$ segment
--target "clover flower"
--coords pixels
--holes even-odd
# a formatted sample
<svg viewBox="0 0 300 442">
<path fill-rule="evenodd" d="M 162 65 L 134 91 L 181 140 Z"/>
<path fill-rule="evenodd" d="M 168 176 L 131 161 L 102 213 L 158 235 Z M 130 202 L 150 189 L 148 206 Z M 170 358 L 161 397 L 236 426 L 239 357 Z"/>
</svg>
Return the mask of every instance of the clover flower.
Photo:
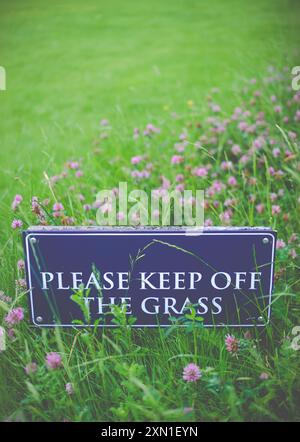
<svg viewBox="0 0 300 442">
<path fill-rule="evenodd" d="M 12 203 L 12 210 L 16 210 L 19 205 L 20 205 L 23 200 L 23 199 L 22 195 L 17 194 L 17 196 L 16 194 Z"/>
<path fill-rule="evenodd" d="M 184 368 L 183 373 L 183 380 L 187 381 L 188 382 L 195 382 L 201 378 L 202 374 L 199 367 L 195 364 L 194 363 L 190 363 Z"/>
<path fill-rule="evenodd" d="M 225 338 L 225 342 L 226 348 L 229 353 L 235 354 L 238 352 L 239 348 L 239 340 L 232 335 L 230 335 L 228 334 Z"/>
<path fill-rule="evenodd" d="M 60 355 L 58 353 L 54 352 L 51 352 L 46 355 L 46 362 L 48 369 L 52 370 L 60 368 L 62 364 L 62 359 Z"/>
<path fill-rule="evenodd" d="M 13 309 L 6 315 L 5 320 L 5 321 L 8 325 L 10 327 L 19 323 L 24 319 L 24 312 L 23 308 L 19 307 Z"/>
<path fill-rule="evenodd" d="M 184 158 L 180 155 L 174 155 L 171 159 L 171 164 L 179 164 L 183 162 Z"/>
<path fill-rule="evenodd" d="M 65 389 L 68 394 L 71 395 L 75 392 L 74 391 L 72 383 L 68 383 L 65 385 Z"/>
<path fill-rule="evenodd" d="M 17 263 L 18 270 L 24 270 L 25 267 L 25 263 L 23 259 L 19 259 Z"/>
<path fill-rule="evenodd" d="M 27 375 L 29 375 L 35 373 L 37 369 L 37 363 L 35 362 L 31 362 L 27 364 L 24 369 Z"/>
<path fill-rule="evenodd" d="M 11 228 L 15 230 L 22 227 L 23 226 L 23 222 L 22 221 L 18 219 L 14 219 L 12 222 L 11 227 L 13 227 Z"/>
</svg>

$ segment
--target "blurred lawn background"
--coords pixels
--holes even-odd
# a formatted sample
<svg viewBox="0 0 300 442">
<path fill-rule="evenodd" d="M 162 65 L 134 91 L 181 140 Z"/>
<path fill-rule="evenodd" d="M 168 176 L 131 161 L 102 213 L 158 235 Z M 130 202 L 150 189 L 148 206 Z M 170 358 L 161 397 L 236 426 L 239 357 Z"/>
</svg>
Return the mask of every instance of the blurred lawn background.
<svg viewBox="0 0 300 442">
<path fill-rule="evenodd" d="M 54 161 L 79 156 L 88 150 L 100 119 L 107 118 L 122 131 L 131 131 L 133 127 L 160 118 L 165 104 L 176 110 L 182 109 L 190 98 L 199 103 L 212 86 L 221 88 L 220 101 L 225 108 L 238 104 L 234 90 L 240 79 L 259 76 L 269 64 L 292 66 L 299 63 L 299 54 L 296 50 L 300 40 L 300 2 L 296 0 L 166 0 L 141 1 L 137 0 L 74 0 L 70 1 L 0 0 L 0 65 L 5 67 L 7 76 L 7 91 L 0 91 L 0 156 L 1 164 L 0 185 L 2 201 L 29 184 L 33 195 L 50 158 Z"/>
</svg>

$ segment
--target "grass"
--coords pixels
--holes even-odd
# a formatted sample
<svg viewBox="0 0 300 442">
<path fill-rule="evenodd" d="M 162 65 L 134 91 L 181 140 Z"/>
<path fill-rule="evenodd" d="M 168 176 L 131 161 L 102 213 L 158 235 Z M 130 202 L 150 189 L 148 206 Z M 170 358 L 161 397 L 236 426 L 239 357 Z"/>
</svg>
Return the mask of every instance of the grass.
<svg viewBox="0 0 300 442">
<path fill-rule="evenodd" d="M 14 300 L 0 303 L 2 324 L 7 328 L 4 318 L 13 305 L 25 307 L 25 319 L 15 327 L 15 336 L 7 341 L 7 350 L 0 353 L 0 420 L 66 420 L 85 421 L 142 420 L 233 421 L 300 420 L 299 352 L 291 348 L 294 327 L 299 325 L 299 266 L 293 252 L 299 253 L 299 239 L 289 241 L 299 228 L 299 123 L 294 118 L 299 105 L 290 89 L 290 68 L 299 63 L 299 4 L 295 1 L 167 1 L 51 2 L 41 7 L 39 1 L 1 1 L 0 63 L 7 71 L 7 91 L 0 93 L 1 193 L 0 198 L 1 260 L 0 289 Z M 119 181 L 128 181 L 130 187 L 140 187 L 149 191 L 160 186 L 160 175 L 166 176 L 174 186 L 177 173 L 183 173 L 186 188 L 210 188 L 217 178 L 227 187 L 210 198 L 206 214 L 216 226 L 221 224 L 226 210 L 231 210 L 231 225 L 268 225 L 274 227 L 285 244 L 278 252 L 276 267 L 277 272 L 271 324 L 263 331 L 255 330 L 246 340 L 242 330 L 234 330 L 241 344 L 237 357 L 228 353 L 224 344 L 225 330 L 204 329 L 193 324 L 187 329 L 134 330 L 124 324 L 113 330 L 36 330 L 27 324 L 26 290 L 14 282 L 24 277 L 15 264 L 22 256 L 20 232 L 10 229 L 13 218 L 22 219 L 24 226 L 39 223 L 30 206 L 31 198 L 49 199 L 48 213 L 56 200 L 63 203 L 66 215 L 80 225 L 95 219 L 95 211 L 84 212 L 78 193 L 91 205 L 98 190 L 117 186 Z M 131 177 L 131 156 L 146 154 L 153 167 L 150 179 L 137 182 Z M 195 385 L 182 381 L 182 368 L 189 362 L 197 362 L 204 374 Z M 170 161 L 181 133 L 186 133 L 188 142 L 184 152 L 184 163 L 174 167 Z M 57 351 L 63 359 L 63 368 L 49 371 L 45 365 L 45 355 Z M 225 131 L 216 132 L 237 106 L 252 112 L 225 125 Z M 249 126 L 256 123 L 258 112 L 264 112 L 263 124 L 257 124 L 253 133 L 240 130 L 238 121 L 245 120 Z M 65 164 L 69 160 L 78 160 L 84 174 L 79 180 Z M 143 136 L 141 132 L 150 121 L 162 130 L 158 134 Z M 207 178 L 199 179 L 192 172 L 196 167 L 209 166 Z M 25 198 L 15 213 L 11 209 L 11 202 L 17 192 Z M 37 372 L 28 376 L 23 368 L 33 360 L 38 364 Z M 208 96 L 222 107 L 221 113 L 213 113 Z M 241 147 L 241 155 L 232 155 L 230 140 Z M 231 174 L 236 177 L 238 185 L 231 188 L 226 182 Z M 74 386 L 74 395 L 67 395 L 64 385 L 69 382 Z M 261 136 L 264 142 L 258 149 L 248 151 Z M 62 223 L 67 219 L 46 217 L 49 223 Z M 138 127 L 142 135 L 134 141 L 132 130 Z M 232 170 L 222 169 L 222 162 L 232 161 Z M 57 183 L 45 179 L 44 171 L 50 177 L 59 176 Z M 108 127 L 98 125 L 102 118 L 110 119 Z M 271 212 L 274 205 L 280 205 L 280 215 Z M 266 72 L 269 64 L 277 66 L 275 72 Z M 272 152 L 276 146 L 281 149 L 278 158 Z M 264 212 L 257 211 L 256 204 L 263 204 Z M 283 108 L 278 114 L 274 109 L 277 104 Z M 261 373 L 267 373 L 268 379 L 260 380 Z M 249 82 L 250 78 L 257 78 L 256 85 Z M 60 175 L 63 170 L 69 171 L 65 178 Z M 219 93 L 213 93 L 212 87 L 219 87 Z M 203 148 L 195 148 L 199 139 Z M 276 104 L 269 98 L 276 94 Z M 245 163 L 239 158 L 247 154 Z M 145 168 L 146 161 L 136 167 Z M 274 78 L 266 83 L 265 76 Z"/>
</svg>

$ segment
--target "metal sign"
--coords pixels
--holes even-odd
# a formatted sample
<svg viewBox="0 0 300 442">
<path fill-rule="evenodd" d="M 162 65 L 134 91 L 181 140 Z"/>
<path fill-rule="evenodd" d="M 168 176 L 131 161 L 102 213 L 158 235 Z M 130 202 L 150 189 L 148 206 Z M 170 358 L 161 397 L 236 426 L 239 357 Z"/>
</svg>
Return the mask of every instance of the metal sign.
<svg viewBox="0 0 300 442">
<path fill-rule="evenodd" d="M 273 283 L 276 233 L 268 228 L 212 228 L 192 234 L 182 229 L 153 229 L 33 228 L 23 233 L 31 320 L 34 325 L 42 327 L 62 326 L 67 327 L 116 326 L 126 319 L 133 327 L 169 326 L 175 323 L 184 326 L 192 321 L 211 327 L 218 326 L 263 326 L 270 320 L 270 308 Z"/>
</svg>

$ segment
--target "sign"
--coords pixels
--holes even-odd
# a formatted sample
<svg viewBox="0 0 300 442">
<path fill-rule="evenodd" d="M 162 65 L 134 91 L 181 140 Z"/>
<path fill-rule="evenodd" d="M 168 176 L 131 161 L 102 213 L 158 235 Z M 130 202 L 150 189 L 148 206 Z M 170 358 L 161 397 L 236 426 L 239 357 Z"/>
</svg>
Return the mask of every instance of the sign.
<svg viewBox="0 0 300 442">
<path fill-rule="evenodd" d="M 270 320 L 270 309 L 273 280 L 276 233 L 268 228 L 209 228 L 192 234 L 182 228 L 157 229 L 95 228 L 81 228 L 41 227 L 23 232 L 27 278 L 32 324 L 41 327 L 64 326 L 116 326 L 126 318 L 133 327 L 171 326 L 174 322 L 182 326 L 192 321 L 208 326 L 264 326 Z"/>
</svg>

